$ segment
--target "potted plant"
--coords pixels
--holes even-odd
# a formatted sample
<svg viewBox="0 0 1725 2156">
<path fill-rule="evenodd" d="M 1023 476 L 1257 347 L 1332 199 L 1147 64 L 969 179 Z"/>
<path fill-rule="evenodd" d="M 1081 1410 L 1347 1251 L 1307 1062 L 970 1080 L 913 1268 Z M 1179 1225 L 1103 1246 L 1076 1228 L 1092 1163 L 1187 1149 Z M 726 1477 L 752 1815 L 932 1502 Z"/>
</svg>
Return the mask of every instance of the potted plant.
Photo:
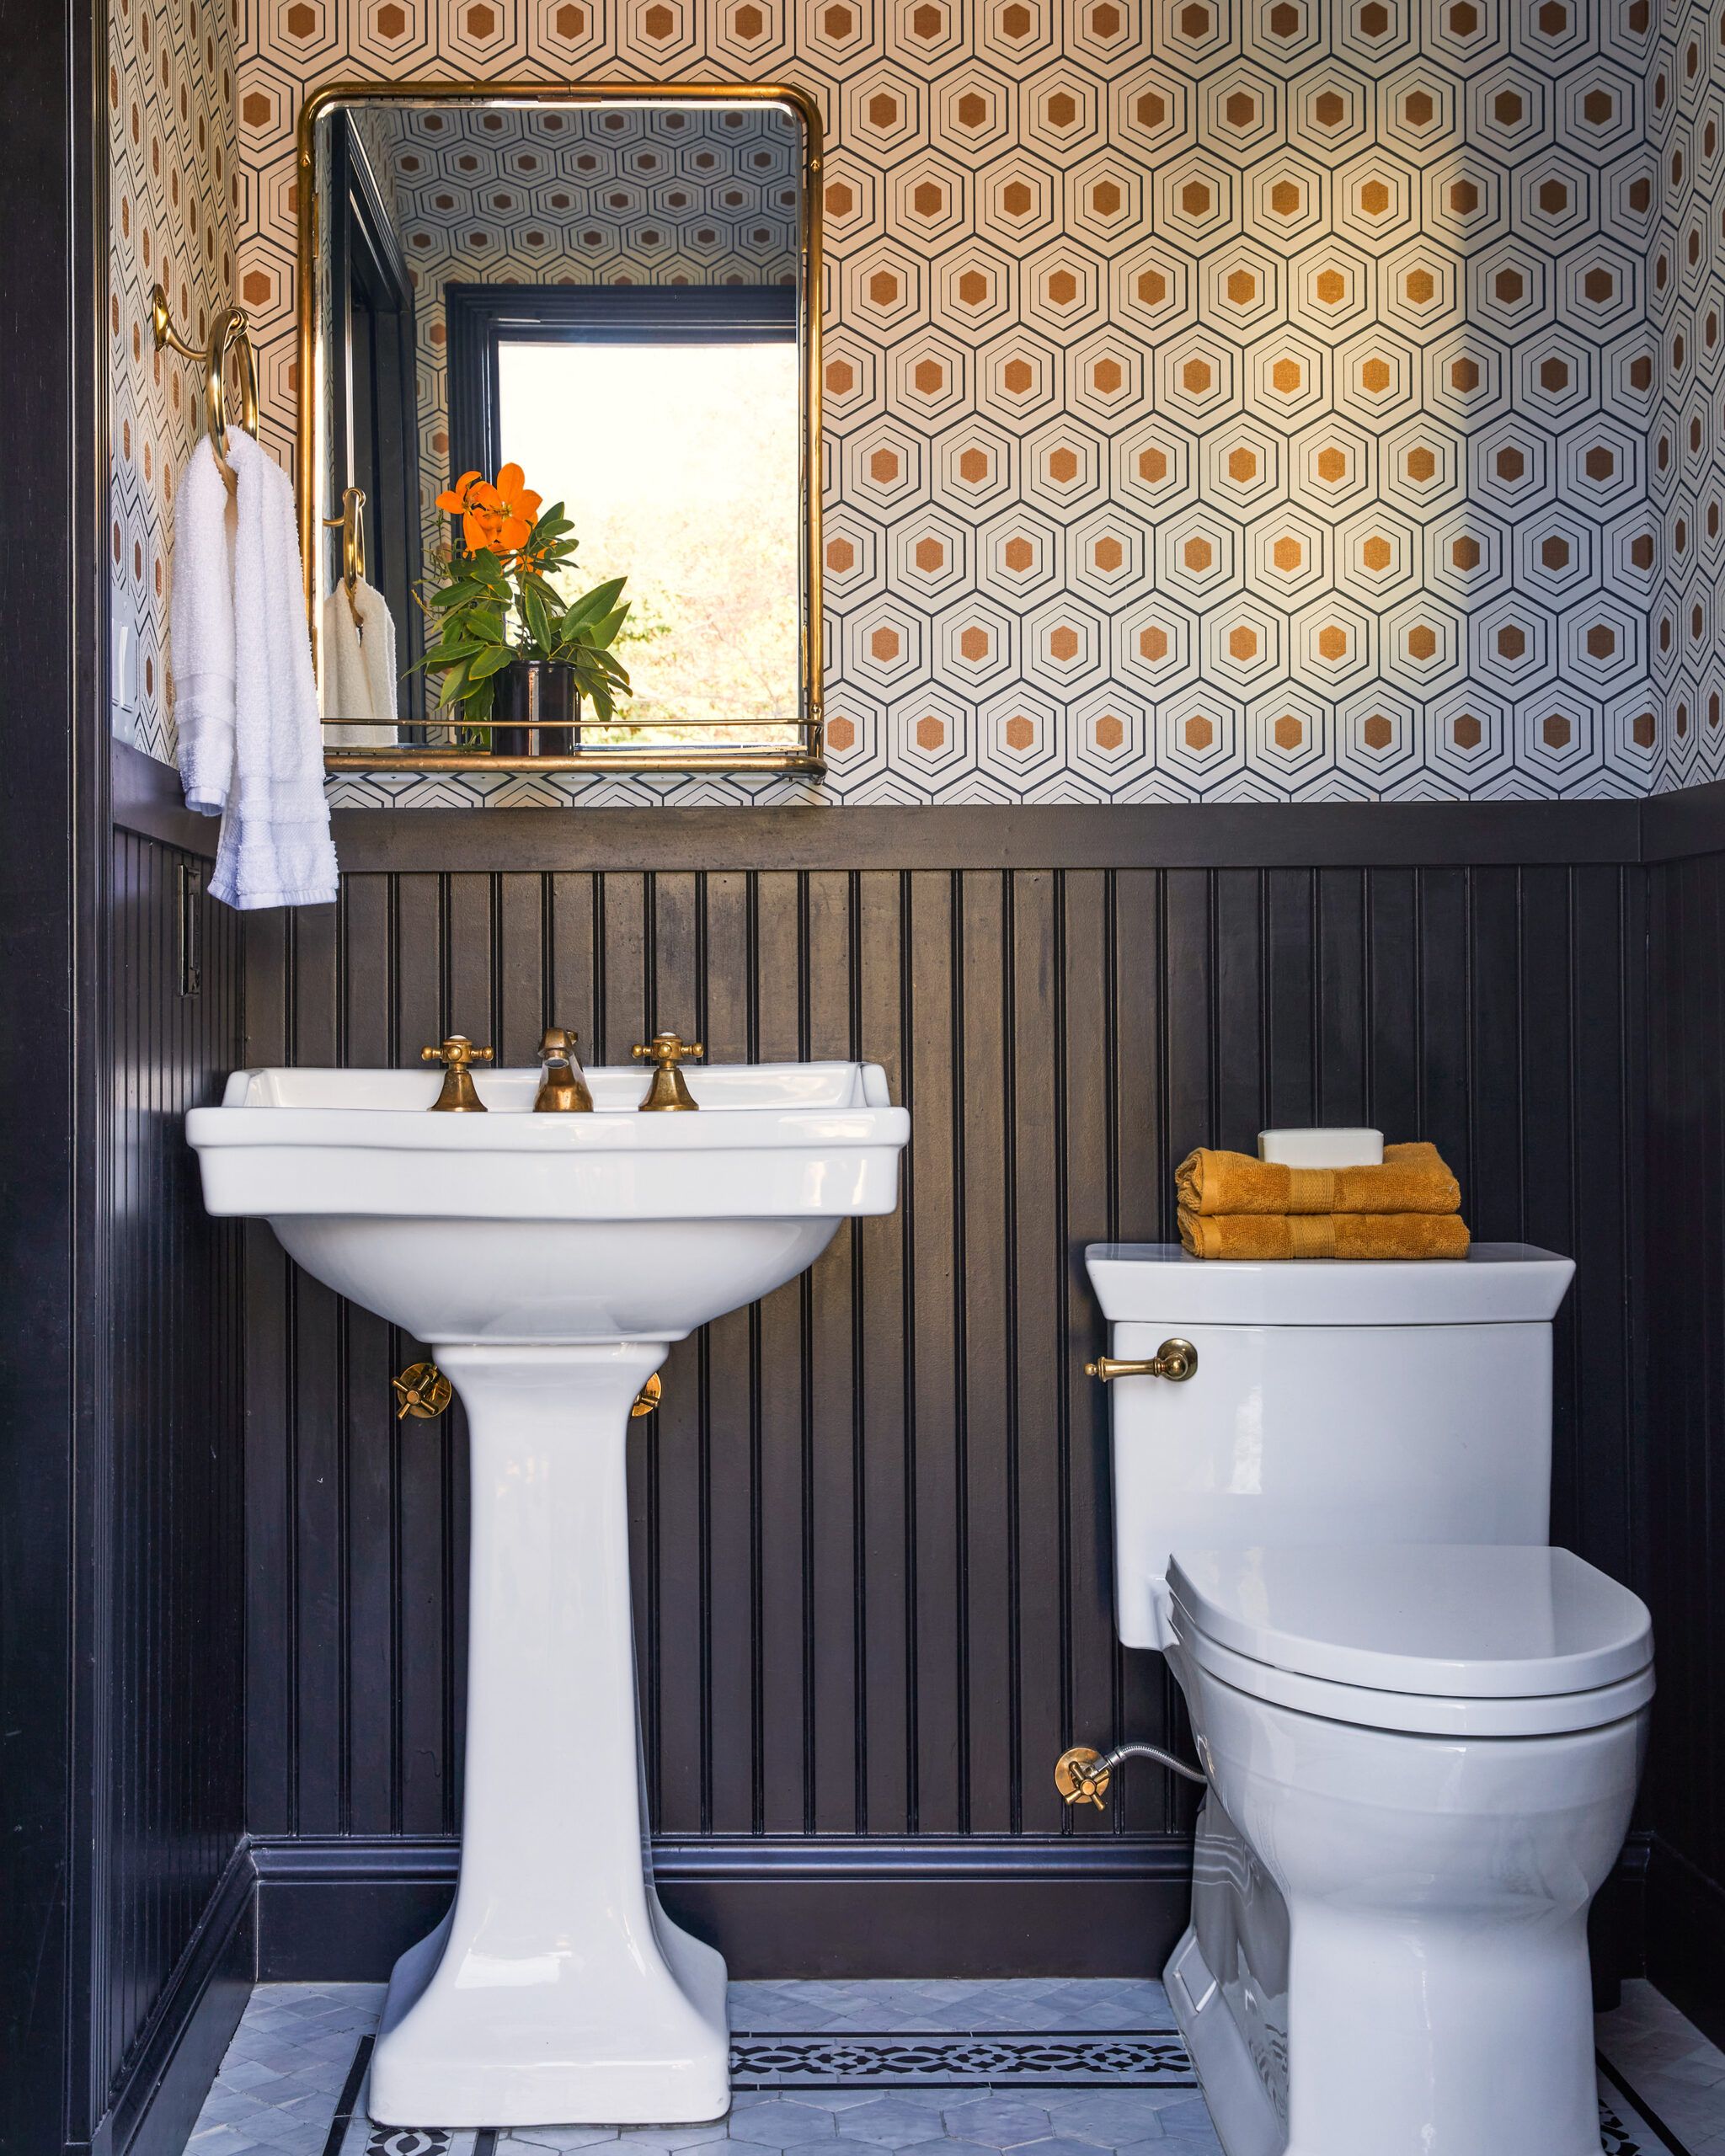
<svg viewBox="0 0 1725 2156">
<path fill-rule="evenodd" d="M 461 519 L 461 545 L 451 555 L 446 581 L 430 593 L 425 603 L 435 622 L 431 643 L 420 664 L 441 675 L 439 706 L 457 715 L 462 745 L 487 746 L 497 755 L 546 755 L 570 753 L 584 698 L 601 723 L 614 719 L 617 697 L 630 692 L 629 677 L 611 648 L 630 609 L 620 598 L 625 578 L 612 579 L 573 599 L 565 599 L 554 579 L 571 563 L 579 546 L 562 502 L 543 510 L 540 495 L 526 487 L 522 467 L 511 462 L 488 483 L 477 471 L 467 472 L 436 499 L 439 508 Z"/>
</svg>

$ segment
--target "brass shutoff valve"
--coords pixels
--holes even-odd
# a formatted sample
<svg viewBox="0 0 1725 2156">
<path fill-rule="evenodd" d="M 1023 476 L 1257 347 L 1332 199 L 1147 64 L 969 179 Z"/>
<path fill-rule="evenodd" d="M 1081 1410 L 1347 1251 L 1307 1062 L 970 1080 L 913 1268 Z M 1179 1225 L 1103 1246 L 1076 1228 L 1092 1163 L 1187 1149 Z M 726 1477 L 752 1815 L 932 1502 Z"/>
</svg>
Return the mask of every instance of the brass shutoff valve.
<svg viewBox="0 0 1725 2156">
<path fill-rule="evenodd" d="M 1057 1790 L 1068 1805 L 1092 1804 L 1099 1812 L 1106 1808 L 1103 1801 L 1112 1776 L 1100 1753 L 1094 1748 L 1078 1745 L 1061 1753 L 1054 1770 Z"/>
<path fill-rule="evenodd" d="M 407 1367 L 391 1384 L 398 1401 L 398 1419 L 434 1419 L 446 1412 L 454 1395 L 451 1383 L 433 1362 L 419 1362 Z"/>
</svg>

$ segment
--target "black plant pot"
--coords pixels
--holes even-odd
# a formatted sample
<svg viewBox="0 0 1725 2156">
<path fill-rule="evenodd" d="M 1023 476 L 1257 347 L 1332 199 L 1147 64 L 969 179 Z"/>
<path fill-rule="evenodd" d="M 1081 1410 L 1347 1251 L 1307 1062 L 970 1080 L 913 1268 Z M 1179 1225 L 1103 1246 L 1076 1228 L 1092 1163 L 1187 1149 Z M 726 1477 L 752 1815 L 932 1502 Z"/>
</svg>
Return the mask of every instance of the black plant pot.
<svg viewBox="0 0 1725 2156">
<path fill-rule="evenodd" d="M 572 667 L 551 662 L 520 659 L 512 661 L 494 676 L 491 753 L 499 756 L 542 757 L 568 755 L 574 753 L 580 701 Z"/>
</svg>

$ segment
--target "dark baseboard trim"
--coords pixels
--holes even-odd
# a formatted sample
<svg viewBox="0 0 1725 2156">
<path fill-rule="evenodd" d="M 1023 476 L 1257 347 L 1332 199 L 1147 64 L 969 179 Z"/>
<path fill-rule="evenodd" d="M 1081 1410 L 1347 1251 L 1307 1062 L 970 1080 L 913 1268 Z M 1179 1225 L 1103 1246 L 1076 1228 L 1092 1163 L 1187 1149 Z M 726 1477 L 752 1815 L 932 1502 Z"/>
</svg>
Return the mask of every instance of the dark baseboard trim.
<svg viewBox="0 0 1725 2156">
<path fill-rule="evenodd" d="M 234 1850 L 190 1941 L 125 2068 L 107 2111 L 90 2144 L 91 2156 L 180 2156 L 247 2003 L 256 1974 L 256 1874 L 248 1845 L 243 1841 Z"/>
<path fill-rule="evenodd" d="M 1717 2045 L 1725 2046 L 1725 1888 L 1656 1833 L 1651 1838 L 1648 1870 L 1645 1972 L 1653 1984 Z"/>
<path fill-rule="evenodd" d="M 206 858 L 214 858 L 220 830 L 220 819 L 195 814 L 184 807 L 181 782 L 176 766 L 156 760 L 116 738 L 111 742 L 112 819 L 115 825 Z"/>
<path fill-rule="evenodd" d="M 1620 2004 L 1622 1979 L 1639 1976 L 1645 1972 L 1647 1880 L 1651 1837 L 1645 1829 L 1635 1829 L 1629 1835 L 1611 1873 L 1596 1897 L 1590 1913 L 1588 1930 L 1596 2012 L 1607 2010 Z"/>
<path fill-rule="evenodd" d="M 1156 1974 L 1186 1923 L 1190 1879 L 1190 1845 L 1182 1838 L 1139 1839 L 1092 1834 L 1075 1838 L 751 1838 L 654 1842 L 655 1879 L 670 1913 L 724 1951 L 734 1977 Z M 439 1921 L 455 1884 L 459 1844 L 449 1840 L 260 1840 L 252 1845 L 259 1880 L 259 1974 L 261 1980 L 380 1980 L 402 1951 Z"/>
<path fill-rule="evenodd" d="M 335 810 L 333 819 L 340 864 L 348 873 L 448 872 L 681 871 L 1286 867 L 1616 863 L 1639 858 L 1641 803 L 1632 801 L 1385 803 L 1246 803 L 1104 807 L 1029 806 L 450 810 Z"/>
<path fill-rule="evenodd" d="M 734 1977 L 1158 1975 L 1187 1919 L 1190 1891 L 1190 1844 L 1178 1837 L 1135 1838 L 1095 1833 L 1066 1838 L 729 1838 L 654 1841 L 656 1882 L 671 1914 L 724 1951 Z M 251 1846 L 258 1876 L 259 1980 L 380 1981 L 399 1954 L 440 1920 L 455 1886 L 460 1845 L 453 1838 L 259 1838 Z M 1621 1977 L 1640 1973 L 1650 1838 L 1632 1834 L 1595 1907 L 1592 1940 L 1599 2001 L 1608 2004 Z"/>
</svg>

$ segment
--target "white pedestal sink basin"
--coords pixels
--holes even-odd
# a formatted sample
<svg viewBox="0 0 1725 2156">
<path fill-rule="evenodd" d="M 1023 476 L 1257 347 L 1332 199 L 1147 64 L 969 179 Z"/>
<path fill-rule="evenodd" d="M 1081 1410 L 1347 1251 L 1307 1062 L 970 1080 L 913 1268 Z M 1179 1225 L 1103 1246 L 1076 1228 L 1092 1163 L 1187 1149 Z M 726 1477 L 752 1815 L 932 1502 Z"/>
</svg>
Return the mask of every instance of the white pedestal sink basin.
<svg viewBox="0 0 1725 2156">
<path fill-rule="evenodd" d="M 475 1073 L 487 1114 L 430 1114 L 438 1072 L 267 1069 L 235 1073 L 219 1107 L 193 1110 L 186 1122 L 212 1214 L 263 1217 L 307 1272 L 431 1344 L 468 1413 L 473 1478 L 467 1747 L 460 1882 L 450 1917 L 396 1965 L 371 2065 L 371 2115 L 384 2125 L 456 2127 L 694 2122 L 721 2116 L 729 2105 L 724 1967 L 718 1955 L 669 1922 L 654 1890 L 639 1747 L 628 1568 L 623 1444 L 630 1406 L 675 1339 L 789 1280 L 819 1257 L 842 1219 L 892 1211 L 909 1123 L 877 1065 L 834 1063 L 691 1069 L 698 1113 L 637 1113 L 648 1081 L 639 1068 L 590 1070 L 595 1113 L 532 1114 L 537 1070 Z"/>
</svg>

